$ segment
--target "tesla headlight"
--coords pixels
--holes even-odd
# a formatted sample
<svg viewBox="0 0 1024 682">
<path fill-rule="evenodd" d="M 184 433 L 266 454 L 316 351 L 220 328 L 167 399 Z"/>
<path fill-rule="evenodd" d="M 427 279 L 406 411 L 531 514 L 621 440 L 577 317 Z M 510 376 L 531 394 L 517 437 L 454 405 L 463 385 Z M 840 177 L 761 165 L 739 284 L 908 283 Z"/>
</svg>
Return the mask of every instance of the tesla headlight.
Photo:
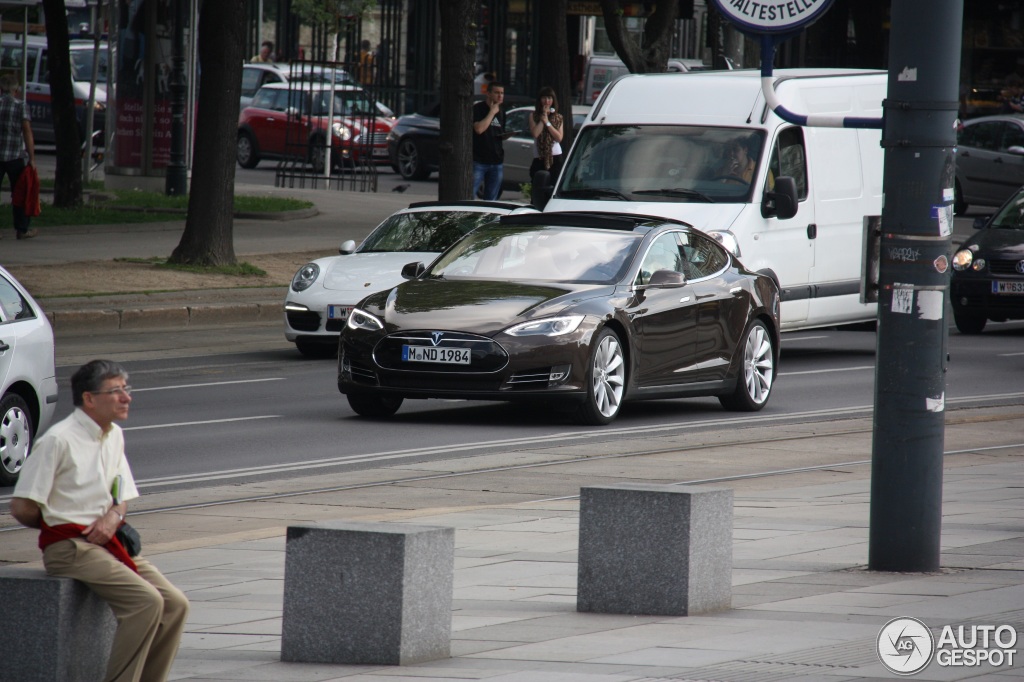
<svg viewBox="0 0 1024 682">
<path fill-rule="evenodd" d="M 533 335 L 556 336 L 574 332 L 586 317 L 582 315 L 568 315 L 556 317 L 539 319 L 515 325 L 507 329 L 505 333 L 511 336 L 529 336 Z"/>
<path fill-rule="evenodd" d="M 954 254 L 952 261 L 952 266 L 955 271 L 963 271 L 969 269 L 973 261 L 974 257 L 972 251 L 968 249 L 961 249 Z"/>
<path fill-rule="evenodd" d="M 343 141 L 349 141 L 352 137 L 352 132 L 349 127 L 340 122 L 336 122 L 332 125 L 332 129 L 335 135 Z"/>
<path fill-rule="evenodd" d="M 320 266 L 312 262 L 303 266 L 296 273 L 292 280 L 291 285 L 292 290 L 299 292 L 306 290 L 315 282 L 319 275 L 320 271 Z"/>
<path fill-rule="evenodd" d="M 383 324 L 377 317 L 366 312 L 358 308 L 354 308 L 349 315 L 346 325 L 352 330 L 377 331 L 383 330 Z"/>
<path fill-rule="evenodd" d="M 728 231 L 710 231 L 706 233 L 717 241 L 736 258 L 741 258 L 741 253 L 740 248 L 737 240 L 734 234 Z"/>
</svg>

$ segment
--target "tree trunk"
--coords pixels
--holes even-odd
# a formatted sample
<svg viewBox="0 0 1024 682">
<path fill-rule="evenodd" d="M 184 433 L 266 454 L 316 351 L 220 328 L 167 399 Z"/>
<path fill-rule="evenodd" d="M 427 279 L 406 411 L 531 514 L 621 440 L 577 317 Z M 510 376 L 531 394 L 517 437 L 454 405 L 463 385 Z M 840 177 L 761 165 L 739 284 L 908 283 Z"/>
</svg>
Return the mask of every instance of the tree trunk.
<svg viewBox="0 0 1024 682">
<path fill-rule="evenodd" d="M 439 178 L 438 199 L 444 201 L 472 200 L 472 135 L 473 67 L 477 35 L 476 17 L 479 3 L 472 0 L 439 0 L 441 44 L 441 97 L 439 155 Z"/>
<path fill-rule="evenodd" d="M 236 142 L 246 17 L 247 0 L 208 0 L 202 3 L 199 16 L 198 45 L 200 79 L 196 123 L 193 168 L 185 230 L 169 260 L 175 263 L 204 265 L 230 265 L 236 262 L 233 246 L 233 216 Z"/>
<path fill-rule="evenodd" d="M 666 71 L 672 37 L 679 14 L 679 2 L 659 2 L 646 18 L 643 35 L 643 45 L 638 45 L 630 38 L 625 26 L 620 0 L 601 0 L 601 6 L 609 39 L 617 53 L 631 73 L 657 73 Z"/>
<path fill-rule="evenodd" d="M 64 0 L 43 0 L 48 48 L 47 55 L 51 95 L 51 106 L 56 148 L 56 161 L 54 195 L 54 206 L 64 208 L 74 208 L 82 205 L 82 183 L 81 144 L 83 139 L 76 115 L 71 78 L 69 35 Z"/>
<path fill-rule="evenodd" d="M 568 0 L 547 0 L 540 4 L 539 17 L 540 24 L 539 47 L 539 73 L 541 86 L 551 86 L 555 92 L 560 110 L 565 120 L 561 145 L 563 154 L 567 154 L 573 139 L 572 112 L 572 82 L 570 72 L 570 54 L 565 38 L 567 34 L 566 18 L 568 7 Z"/>
</svg>

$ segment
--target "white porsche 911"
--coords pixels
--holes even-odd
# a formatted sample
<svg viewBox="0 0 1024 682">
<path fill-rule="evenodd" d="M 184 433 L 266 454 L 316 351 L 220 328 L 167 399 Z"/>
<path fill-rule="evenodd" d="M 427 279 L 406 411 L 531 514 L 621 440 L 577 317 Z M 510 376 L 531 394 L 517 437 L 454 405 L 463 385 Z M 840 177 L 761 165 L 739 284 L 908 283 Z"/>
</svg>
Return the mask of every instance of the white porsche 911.
<svg viewBox="0 0 1024 682">
<path fill-rule="evenodd" d="M 321 258 L 303 265 L 293 278 L 284 305 L 285 335 L 304 356 L 327 357 L 337 352 L 339 336 L 354 305 L 371 293 L 391 288 L 403 281 L 400 269 L 411 261 L 428 263 L 465 234 L 506 214 L 537 211 L 533 207 L 517 203 L 476 201 L 454 202 L 415 202 L 407 208 L 392 214 L 373 230 L 357 248 L 352 239 L 341 244 L 340 255 Z"/>
</svg>

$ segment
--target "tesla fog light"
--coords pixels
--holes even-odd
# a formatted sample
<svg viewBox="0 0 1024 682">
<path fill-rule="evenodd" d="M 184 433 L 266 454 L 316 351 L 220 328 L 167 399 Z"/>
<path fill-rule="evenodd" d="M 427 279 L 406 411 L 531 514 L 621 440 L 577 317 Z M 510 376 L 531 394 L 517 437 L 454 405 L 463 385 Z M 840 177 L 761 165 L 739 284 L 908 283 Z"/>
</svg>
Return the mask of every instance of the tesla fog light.
<svg viewBox="0 0 1024 682">
<path fill-rule="evenodd" d="M 568 377 L 571 369 L 571 365 L 561 365 L 557 366 L 553 366 L 550 370 L 549 377 L 549 386 L 557 385 L 564 382 Z"/>
</svg>

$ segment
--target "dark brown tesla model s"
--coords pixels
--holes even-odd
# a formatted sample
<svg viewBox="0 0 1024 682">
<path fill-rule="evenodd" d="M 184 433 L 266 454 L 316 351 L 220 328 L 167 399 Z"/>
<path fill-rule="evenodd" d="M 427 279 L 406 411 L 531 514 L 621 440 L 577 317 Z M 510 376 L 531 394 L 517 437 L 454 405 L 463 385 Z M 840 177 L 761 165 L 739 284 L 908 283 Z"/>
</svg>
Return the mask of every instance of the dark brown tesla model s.
<svg viewBox="0 0 1024 682">
<path fill-rule="evenodd" d="M 685 224 L 658 218 L 588 213 L 545 213 L 504 217 L 465 236 L 428 267 L 412 262 L 402 272 L 410 280 L 364 299 L 351 313 L 340 340 L 338 386 L 358 415 L 377 417 L 392 416 L 406 398 L 550 401 L 571 404 L 583 424 L 610 424 L 624 401 L 714 395 L 729 409 L 755 411 L 765 406 L 773 385 L 779 345 L 779 292 L 772 279 L 748 271 L 712 238 Z"/>
</svg>

